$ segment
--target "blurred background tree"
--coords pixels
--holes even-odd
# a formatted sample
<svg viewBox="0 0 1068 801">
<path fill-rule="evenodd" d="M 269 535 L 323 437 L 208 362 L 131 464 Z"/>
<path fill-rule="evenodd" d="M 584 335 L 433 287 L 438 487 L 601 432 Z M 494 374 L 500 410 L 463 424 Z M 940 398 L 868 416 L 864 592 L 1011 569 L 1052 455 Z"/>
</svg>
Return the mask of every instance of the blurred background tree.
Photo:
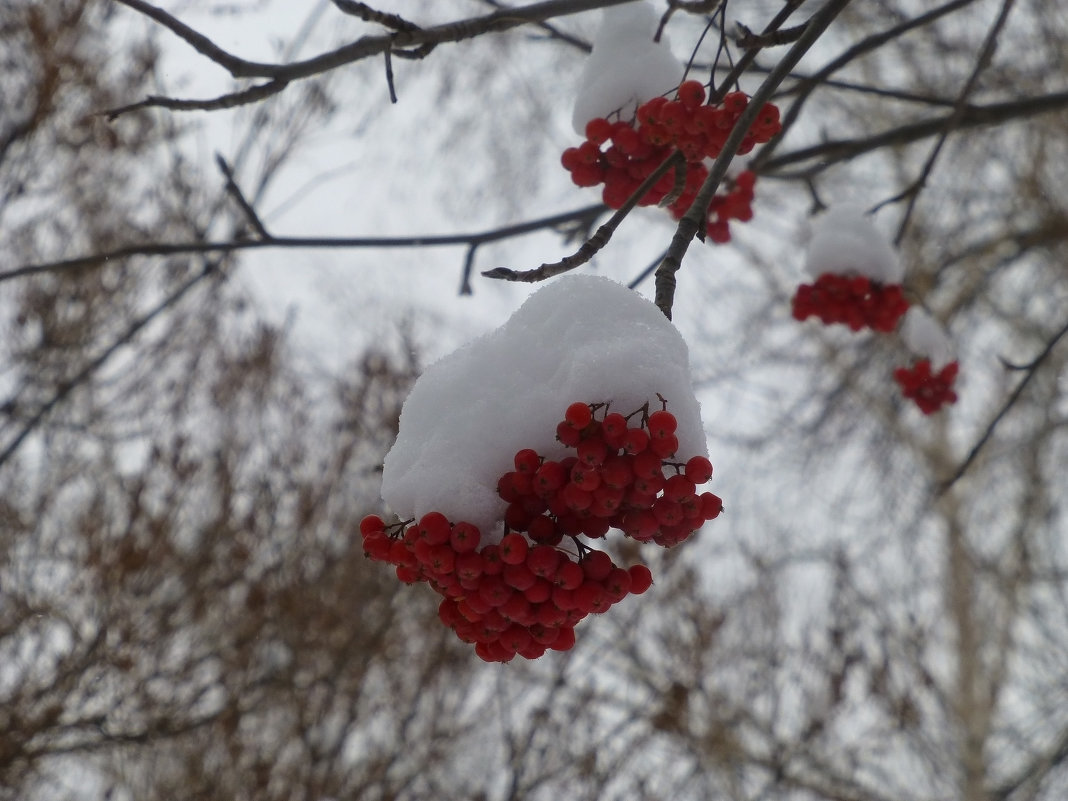
<svg viewBox="0 0 1068 801">
<path fill-rule="evenodd" d="M 1063 499 L 1068 451 L 1066 140 L 1068 12 L 1035 0 L 956 0 L 935 6 L 903 0 L 849 5 L 776 96 L 790 127 L 759 159 L 758 216 L 725 248 L 691 247 L 673 317 L 688 341 L 727 514 L 696 541 L 659 557 L 652 592 L 582 626 L 576 649 L 532 663 L 484 666 L 436 622 L 431 594 L 403 587 L 362 555 L 355 532 L 361 515 L 378 509 L 378 467 L 395 434 L 401 402 L 436 337 L 461 339 L 481 323 L 413 316 L 419 301 L 362 318 L 338 368 L 311 360 L 289 323 L 266 313 L 247 276 L 267 257 L 249 244 L 286 221 L 286 199 L 327 188 L 305 160 L 328 129 L 383 155 L 397 151 L 381 61 L 306 76 L 230 115 L 222 170 L 202 154 L 203 118 L 142 106 L 108 120 L 102 113 L 182 89 L 163 64 L 175 32 L 131 23 L 140 3 L 15 0 L 0 6 L 0 239 L 0 702 L 0 798 L 439 799 L 817 799 L 821 801 L 1056 801 L 1068 795 L 1068 517 Z M 566 76 L 580 64 L 595 20 L 563 14 L 565 2 L 537 23 L 438 47 L 415 63 L 394 58 L 401 108 L 435 103 L 420 145 L 383 162 L 389 179 L 364 193 L 419 235 L 424 229 L 406 205 L 427 194 L 462 231 L 506 225 L 582 204 L 555 161 L 571 140 Z M 896 344 L 796 323 L 789 315 L 802 219 L 815 206 L 838 201 L 886 201 L 879 218 L 894 220 L 912 297 L 950 328 L 966 377 L 959 405 L 928 421 L 899 400 L 888 376 L 904 356 Z M 278 63 L 295 63 L 311 47 L 405 28 L 394 18 L 367 21 L 363 3 L 319 4 L 276 52 Z M 629 281 L 669 242 L 672 228 L 651 210 L 630 220 L 593 268 Z M 483 261 L 546 261 L 574 248 L 547 224 L 526 252 L 509 235 L 458 243 Z M 408 3 L 387 9 L 421 28 L 505 9 L 499 2 Z M 723 19 L 718 4 L 678 4 L 667 31 L 689 44 L 711 20 L 710 58 Z M 273 10 L 269 3 L 175 5 L 223 28 L 250 25 Z M 379 278 L 410 293 L 423 279 L 396 280 L 416 257 L 457 285 L 461 263 L 399 253 Z M 509 314 L 518 296 L 472 274 L 476 319 Z M 762 1 L 736 10 L 754 31 L 783 6 Z M 352 283 L 368 307 L 387 297 L 363 267 Z M 754 88 L 782 50 L 760 51 L 744 77 Z M 588 205 L 567 219 L 570 234 L 586 234 L 602 212 Z M 794 11 L 801 22 L 823 5 L 808 1 Z M 441 183 L 424 183 L 428 163 L 441 168 Z M 213 95 L 248 89 L 243 79 Z"/>
</svg>

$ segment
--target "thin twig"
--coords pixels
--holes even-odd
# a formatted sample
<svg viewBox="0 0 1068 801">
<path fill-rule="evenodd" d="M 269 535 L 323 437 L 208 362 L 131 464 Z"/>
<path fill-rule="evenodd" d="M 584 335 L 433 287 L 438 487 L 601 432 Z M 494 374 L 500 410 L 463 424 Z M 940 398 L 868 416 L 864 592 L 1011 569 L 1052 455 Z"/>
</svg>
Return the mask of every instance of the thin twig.
<svg viewBox="0 0 1068 801">
<path fill-rule="evenodd" d="M 951 488 L 966 472 L 978 456 L 980 452 L 992 436 L 997 426 L 1019 399 L 1027 385 L 1037 372 L 1039 368 L 1058 343 L 1068 332 L 1068 322 L 1048 342 L 1036 358 L 1029 363 L 1025 374 L 1009 397 L 993 418 L 983 433 L 953 474 L 939 486 L 939 495 L 943 494 Z"/>
<path fill-rule="evenodd" d="M 120 349 L 131 341 L 140 331 L 160 314 L 175 304 L 204 278 L 214 273 L 219 266 L 214 263 L 210 263 L 164 298 L 154 307 L 130 324 L 126 331 L 68 380 L 60 384 L 51 398 L 40 406 L 36 412 L 23 423 L 19 431 L 4 447 L 0 454 L 0 468 L 8 461 L 26 439 L 39 425 L 44 418 L 53 410 L 74 390 L 81 385 L 97 370 L 101 367 Z"/>
<path fill-rule="evenodd" d="M 893 39 L 901 36 L 914 29 L 931 23 L 943 16 L 978 0 L 951 0 L 945 4 L 917 17 L 905 21 L 898 25 L 867 37 L 849 48 L 792 90 L 799 95 L 782 116 L 783 130 L 788 129 L 797 119 L 805 102 L 816 89 L 826 84 L 826 79 L 857 58 L 882 46 Z M 751 168 L 759 172 L 771 158 L 782 138 L 780 138 L 767 144 L 751 163 Z"/>
<path fill-rule="evenodd" d="M 899 198 L 909 197 L 907 205 L 894 240 L 894 245 L 899 246 L 903 239 L 919 197 L 949 136 L 958 126 L 964 113 L 967 103 L 980 75 L 990 64 L 997 46 L 997 41 L 1010 13 L 1015 0 L 1005 0 L 998 16 L 988 32 L 973 69 L 957 97 L 954 108 L 933 147 L 919 175 L 909 188 Z"/>
<path fill-rule="evenodd" d="M 215 157 L 217 165 L 226 179 L 226 190 L 237 203 L 258 236 L 263 239 L 270 239 L 271 237 L 258 214 L 246 198 L 234 178 L 232 169 L 221 154 L 216 153 Z"/>
<path fill-rule="evenodd" d="M 235 92 L 208 99 L 184 99 L 153 95 L 135 103 L 101 112 L 108 121 L 113 121 L 120 116 L 136 110 L 148 108 L 163 108 L 174 111 L 212 111 L 228 109 L 259 102 L 284 90 L 289 82 L 281 79 L 260 84 Z"/>
<path fill-rule="evenodd" d="M 385 70 L 388 90 L 391 103 L 395 105 L 398 101 L 395 89 L 392 64 L 391 49 L 384 50 Z"/>
<path fill-rule="evenodd" d="M 650 174 L 619 209 L 573 254 L 557 262 L 545 263 L 536 268 L 520 271 L 502 267 L 482 272 L 484 277 L 517 282 L 535 283 L 569 271 L 590 261 L 609 241 L 620 224 L 637 205 L 640 200 L 667 171 L 683 160 L 681 153 L 676 150 L 655 170 Z"/>
</svg>

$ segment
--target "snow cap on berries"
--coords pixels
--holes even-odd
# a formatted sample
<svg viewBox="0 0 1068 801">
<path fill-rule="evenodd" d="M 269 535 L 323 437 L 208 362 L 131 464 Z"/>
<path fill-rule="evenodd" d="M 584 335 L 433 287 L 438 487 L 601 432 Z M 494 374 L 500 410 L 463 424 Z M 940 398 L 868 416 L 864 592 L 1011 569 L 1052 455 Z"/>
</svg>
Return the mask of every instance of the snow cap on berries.
<svg viewBox="0 0 1068 801">
<path fill-rule="evenodd" d="M 888 239 L 860 209 L 849 206 L 834 206 L 823 213 L 813 222 L 811 239 L 806 254 L 805 271 L 815 279 L 826 273 L 844 276 L 863 276 L 879 283 L 893 285 L 901 284 L 904 277 L 904 265 Z"/>
<path fill-rule="evenodd" d="M 401 518 L 418 517 L 435 510 L 454 521 L 469 520 L 489 535 L 503 518 L 505 505 L 496 490 L 499 477 L 512 469 L 516 451 L 530 447 L 549 459 L 561 459 L 567 451 L 554 434 L 564 409 L 573 401 L 611 402 L 611 410 L 629 414 L 648 402 L 652 411 L 660 408 L 657 392 L 667 399 L 670 411 L 677 417 L 678 461 L 707 453 L 699 406 L 691 386 L 687 346 L 678 331 L 653 303 L 610 278 L 565 275 L 532 294 L 504 325 L 430 366 L 417 381 L 403 407 L 397 441 L 385 459 L 381 497 Z"/>
<path fill-rule="evenodd" d="M 583 136 L 586 125 L 591 119 L 608 116 L 619 109 L 625 120 L 635 113 L 637 106 L 657 96 L 666 94 L 679 85 L 683 76 L 683 66 L 672 52 L 666 35 L 662 35 L 659 43 L 653 41 L 661 16 L 650 3 L 644 0 L 604 9 L 600 27 L 594 39 L 592 52 L 585 64 L 579 80 L 572 122 L 575 132 Z"/>
<path fill-rule="evenodd" d="M 936 370 L 955 360 L 954 347 L 947 333 L 941 324 L 923 308 L 913 305 L 905 316 L 901 331 L 902 340 L 908 349 L 915 355 L 928 359 Z"/>
</svg>

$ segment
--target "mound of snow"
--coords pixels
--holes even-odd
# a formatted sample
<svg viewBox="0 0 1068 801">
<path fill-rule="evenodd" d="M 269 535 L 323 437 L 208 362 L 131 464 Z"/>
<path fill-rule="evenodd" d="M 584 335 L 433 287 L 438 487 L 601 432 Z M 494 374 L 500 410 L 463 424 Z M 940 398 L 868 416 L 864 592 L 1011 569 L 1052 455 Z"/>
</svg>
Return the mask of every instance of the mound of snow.
<svg viewBox="0 0 1068 801">
<path fill-rule="evenodd" d="M 555 429 L 570 402 L 610 402 L 612 411 L 628 414 L 648 402 L 652 411 L 660 408 L 656 393 L 661 394 L 678 420 L 679 460 L 708 453 L 698 404 L 691 385 L 687 346 L 679 333 L 654 304 L 622 285 L 601 276 L 564 276 L 532 294 L 504 325 L 430 366 L 417 381 L 402 409 L 398 439 L 384 461 L 382 499 L 403 519 L 438 510 L 453 521 L 467 520 L 488 533 L 494 530 L 506 506 L 496 494 L 497 479 L 513 467 L 513 456 L 521 448 L 532 448 L 548 458 L 561 458 L 569 452 L 555 438 Z"/>
<path fill-rule="evenodd" d="M 829 209 L 814 220 L 811 239 L 806 254 L 805 271 L 815 279 L 826 272 L 846 276 L 859 275 L 884 284 L 900 284 L 904 277 L 904 267 L 890 241 L 874 224 L 870 218 L 854 207 L 837 206 Z"/>
<path fill-rule="evenodd" d="M 929 359 L 933 368 L 937 370 L 955 360 L 954 347 L 947 333 L 940 323 L 921 307 L 912 305 L 906 315 L 901 330 L 902 339 L 912 353 Z"/>
<path fill-rule="evenodd" d="M 653 40 L 660 17 L 652 4 L 642 1 L 604 9 L 602 24 L 594 39 L 591 55 L 586 62 L 579 80 L 572 122 L 575 132 L 584 136 L 586 124 L 593 118 L 605 117 L 618 110 L 624 119 L 632 117 L 640 104 L 675 89 L 681 82 L 684 72 L 682 64 L 673 54 L 666 36 L 662 36 L 659 44 Z"/>
</svg>

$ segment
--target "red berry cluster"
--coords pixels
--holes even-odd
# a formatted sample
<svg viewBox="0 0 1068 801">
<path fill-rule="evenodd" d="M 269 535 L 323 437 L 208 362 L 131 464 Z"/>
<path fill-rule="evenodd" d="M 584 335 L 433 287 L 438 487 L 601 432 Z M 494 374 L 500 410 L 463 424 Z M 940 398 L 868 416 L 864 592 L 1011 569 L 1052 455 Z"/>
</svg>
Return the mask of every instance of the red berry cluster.
<svg viewBox="0 0 1068 801">
<path fill-rule="evenodd" d="M 685 214 L 708 175 L 703 159 L 717 157 L 737 120 L 748 104 L 749 98 L 742 92 L 727 93 L 720 106 L 705 105 L 705 88 L 699 81 L 687 81 L 680 85 L 675 101 L 659 96 L 638 107 L 635 121 L 593 119 L 586 125 L 586 140 L 582 145 L 564 150 L 561 160 L 576 185 L 586 188 L 603 184 L 603 202 L 611 208 L 620 208 L 650 174 L 677 148 L 685 156 L 687 168 L 684 185 L 676 189 L 676 176 L 669 171 L 639 201 L 639 206 L 655 205 L 665 201 L 676 220 Z M 736 178 L 726 195 L 714 197 L 709 209 L 708 237 L 717 243 L 729 241 L 728 219 L 747 221 L 752 218 L 751 204 L 756 175 L 746 170 Z M 743 140 L 738 153 L 749 153 L 756 144 L 767 142 L 781 131 L 778 107 L 769 103 L 764 106 Z"/>
<path fill-rule="evenodd" d="M 693 457 L 684 464 L 669 460 L 678 446 L 675 417 L 663 409 L 650 414 L 643 407 L 639 424 L 631 427 L 626 416 L 607 412 L 606 406 L 577 403 L 570 405 L 557 430 L 559 440 L 578 454 L 558 461 L 544 459 L 531 449 L 522 449 L 514 456 L 514 468 L 499 479 L 498 492 L 509 505 L 505 513 L 506 534 L 499 543 L 483 544 L 480 529 L 467 522 L 452 523 L 441 513 L 429 512 L 419 520 L 388 526 L 376 514 L 363 518 L 360 527 L 366 556 L 395 565 L 398 578 L 407 583 L 426 582 L 443 597 L 438 617 L 485 660 L 507 662 L 516 655 L 535 660 L 549 650 L 568 650 L 575 644 L 574 626 L 589 614 L 604 612 L 629 594 L 643 594 L 652 584 L 651 570 L 641 563 L 625 569 L 616 565 L 607 553 L 590 548 L 580 537 L 601 538 L 614 526 L 638 541 L 676 545 L 722 511 L 722 501 L 711 493 L 697 494 L 697 487 L 710 479 L 713 465 L 704 457 Z M 560 546 L 566 540 L 575 548 L 575 554 Z M 606 410 L 601 420 L 593 417 L 596 410 Z"/>
<path fill-rule="evenodd" d="M 855 332 L 867 327 L 877 332 L 888 333 L 893 331 L 909 306 L 900 285 L 884 285 L 863 276 L 845 276 L 824 272 L 813 285 L 801 284 L 792 300 L 792 312 L 795 319 L 802 321 L 811 316 L 816 316 L 826 325 L 838 323 L 846 324 Z"/>
<path fill-rule="evenodd" d="M 930 415 L 940 410 L 943 405 L 956 403 L 957 395 L 952 388 L 959 372 L 959 363 L 955 361 L 949 363 L 938 372 L 933 374 L 930 359 L 922 359 L 909 368 L 899 368 L 894 371 L 894 379 L 900 385 L 905 397 L 914 401 L 925 415 Z"/>
</svg>

